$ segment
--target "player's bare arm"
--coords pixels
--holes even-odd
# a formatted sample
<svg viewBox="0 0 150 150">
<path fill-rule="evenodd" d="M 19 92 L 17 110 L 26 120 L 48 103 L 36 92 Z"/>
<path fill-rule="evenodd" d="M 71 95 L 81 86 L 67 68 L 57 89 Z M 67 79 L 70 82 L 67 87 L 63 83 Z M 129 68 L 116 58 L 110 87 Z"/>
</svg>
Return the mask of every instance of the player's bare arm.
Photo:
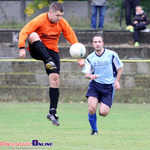
<svg viewBox="0 0 150 150">
<path fill-rule="evenodd" d="M 122 67 L 118 69 L 118 71 L 116 79 L 114 85 L 115 90 L 116 90 L 120 89 L 120 85 L 119 81 L 123 70 L 123 67 Z"/>
</svg>

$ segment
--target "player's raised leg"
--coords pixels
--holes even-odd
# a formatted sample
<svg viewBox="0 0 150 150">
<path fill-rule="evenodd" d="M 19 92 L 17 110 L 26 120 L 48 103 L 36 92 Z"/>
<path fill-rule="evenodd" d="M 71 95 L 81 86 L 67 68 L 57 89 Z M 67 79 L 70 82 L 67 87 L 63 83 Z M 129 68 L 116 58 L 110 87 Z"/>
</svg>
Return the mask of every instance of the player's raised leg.
<svg viewBox="0 0 150 150">
<path fill-rule="evenodd" d="M 42 59 L 45 64 L 46 69 L 55 70 L 56 68 L 56 66 L 53 60 L 48 53 L 45 46 L 42 42 L 39 36 L 36 32 L 34 32 L 30 34 L 29 37 L 29 43 L 32 45 L 34 52 L 35 53 L 39 56 L 41 57 L 38 59 Z M 36 59 L 38 58 L 35 58 L 32 54 L 34 53 L 31 53 L 31 56 Z"/>
<path fill-rule="evenodd" d="M 101 102 L 100 101 L 99 110 L 99 114 L 104 117 L 108 115 L 106 114 L 108 114 L 110 109 L 109 106 L 108 106 L 105 104 Z"/>
</svg>

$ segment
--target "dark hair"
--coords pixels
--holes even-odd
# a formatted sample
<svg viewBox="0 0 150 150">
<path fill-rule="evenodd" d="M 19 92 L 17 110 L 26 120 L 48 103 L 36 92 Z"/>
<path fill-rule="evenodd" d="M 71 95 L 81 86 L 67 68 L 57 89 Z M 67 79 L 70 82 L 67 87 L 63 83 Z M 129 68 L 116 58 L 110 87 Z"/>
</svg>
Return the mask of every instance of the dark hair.
<svg viewBox="0 0 150 150">
<path fill-rule="evenodd" d="M 50 5 L 49 10 L 54 11 L 54 12 L 58 10 L 58 11 L 63 12 L 64 12 L 64 8 L 62 4 L 58 2 L 54 2 Z"/>
<path fill-rule="evenodd" d="M 93 38 L 94 40 L 94 37 L 101 37 L 103 41 L 103 36 L 101 34 L 97 33 Z"/>
</svg>

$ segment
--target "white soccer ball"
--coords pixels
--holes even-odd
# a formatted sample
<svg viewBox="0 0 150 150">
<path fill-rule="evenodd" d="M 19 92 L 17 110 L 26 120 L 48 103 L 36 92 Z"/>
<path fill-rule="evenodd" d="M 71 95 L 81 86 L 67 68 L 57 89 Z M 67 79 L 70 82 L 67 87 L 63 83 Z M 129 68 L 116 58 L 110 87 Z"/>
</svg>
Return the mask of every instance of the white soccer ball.
<svg viewBox="0 0 150 150">
<path fill-rule="evenodd" d="M 83 58 L 86 53 L 86 49 L 84 45 L 80 43 L 76 43 L 72 45 L 71 44 L 70 50 L 70 54 L 73 58 L 78 59 L 82 58 L 82 56 Z"/>
</svg>

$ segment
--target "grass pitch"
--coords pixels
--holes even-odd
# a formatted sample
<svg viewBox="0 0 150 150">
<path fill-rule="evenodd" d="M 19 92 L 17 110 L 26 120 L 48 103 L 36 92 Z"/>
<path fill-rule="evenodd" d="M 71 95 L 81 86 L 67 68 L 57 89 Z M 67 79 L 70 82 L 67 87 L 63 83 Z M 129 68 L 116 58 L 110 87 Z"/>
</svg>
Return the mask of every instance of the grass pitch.
<svg viewBox="0 0 150 150">
<path fill-rule="evenodd" d="M 28 146 L 26 147 L 22 146 L 10 147 L 4 146 L 0 146 L 0 150 L 16 149 L 49 150 L 114 150 L 146 150 L 150 149 L 150 104 L 118 104 L 114 103 L 111 110 L 107 117 L 104 118 L 99 116 L 97 112 L 98 128 L 99 132 L 98 136 L 90 136 L 91 131 L 90 126 L 88 122 L 88 117 L 87 112 L 88 110 L 87 103 L 60 103 L 58 107 L 58 111 L 60 126 L 58 127 L 54 126 L 51 122 L 46 119 L 47 111 L 48 113 L 49 103 L 4 103 L 0 102 L 0 142 L 27 143 L 27 142 L 32 143 L 32 140 L 37 140 L 41 143 L 53 143 L 53 146 Z"/>
</svg>

